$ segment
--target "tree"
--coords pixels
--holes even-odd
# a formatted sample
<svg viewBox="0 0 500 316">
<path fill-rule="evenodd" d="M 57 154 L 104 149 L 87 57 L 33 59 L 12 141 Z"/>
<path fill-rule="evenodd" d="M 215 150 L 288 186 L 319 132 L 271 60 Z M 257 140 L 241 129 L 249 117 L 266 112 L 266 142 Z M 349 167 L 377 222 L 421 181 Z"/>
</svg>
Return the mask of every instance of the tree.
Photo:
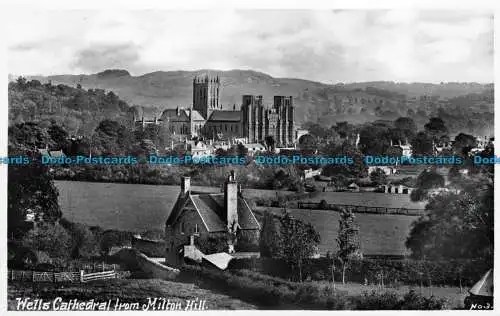
<svg viewBox="0 0 500 316">
<path fill-rule="evenodd" d="M 54 222 L 60 218 L 62 214 L 58 202 L 58 191 L 53 182 L 53 178 L 48 169 L 47 165 L 41 164 L 40 155 L 30 152 L 15 151 L 11 149 L 8 154 L 11 156 L 24 156 L 29 158 L 31 163 L 24 165 L 11 165 L 8 169 L 8 192 L 7 196 L 8 200 L 8 226 L 9 234 L 23 234 L 23 231 L 17 231 L 17 228 L 23 226 L 24 220 L 26 215 L 29 210 L 34 212 L 36 220 L 50 222 Z"/>
<path fill-rule="evenodd" d="M 26 85 L 27 81 L 25 77 L 19 76 L 16 81 L 19 87 L 19 88 L 24 89 L 26 88 Z"/>
<path fill-rule="evenodd" d="M 58 149 L 62 149 L 65 151 L 68 149 L 69 145 L 68 137 L 68 133 L 60 126 L 59 126 L 54 120 L 48 130 L 48 133 L 54 144 L 57 148 Z"/>
<path fill-rule="evenodd" d="M 34 251 L 42 251 L 47 253 L 52 258 L 59 258 L 64 259 L 68 258 L 71 252 L 71 237 L 61 225 L 47 222 L 38 224 L 35 228 L 29 231 L 22 239 L 22 245 Z"/>
<path fill-rule="evenodd" d="M 400 117 L 394 121 L 394 125 L 396 129 L 402 131 L 405 137 L 411 140 L 414 136 L 417 130 L 417 127 L 414 121 L 414 120 L 409 117 Z M 399 140 L 403 141 L 405 140 L 401 139 Z"/>
<path fill-rule="evenodd" d="M 417 156 L 421 155 L 423 156 L 428 155 L 432 155 L 433 153 L 433 145 L 432 138 L 431 138 L 424 132 L 419 132 L 413 140 L 412 143 L 412 147 L 413 155 Z"/>
<path fill-rule="evenodd" d="M 473 148 L 477 145 L 477 141 L 474 136 L 467 134 L 463 133 L 459 133 L 455 138 L 453 143 L 452 148 L 455 154 L 457 154 L 462 155 L 466 157 L 471 149 Z"/>
<path fill-rule="evenodd" d="M 327 176 L 334 176 L 338 178 L 340 176 L 344 178 L 350 178 L 354 177 L 358 178 L 362 178 L 367 176 L 367 165 L 363 161 L 363 154 L 356 148 L 352 145 L 345 141 L 344 143 L 338 146 L 328 148 L 324 154 L 328 156 L 343 156 L 350 157 L 354 160 L 352 164 L 329 164 L 323 167 L 322 175 Z"/>
<path fill-rule="evenodd" d="M 268 211 L 264 211 L 262 222 L 262 227 L 260 237 L 260 250 L 261 256 L 273 258 L 282 256 L 282 252 L 281 239 L 279 228 L 279 221 L 276 220 L 274 215 Z"/>
<path fill-rule="evenodd" d="M 386 173 L 381 169 L 380 168 L 376 168 L 373 172 L 370 173 L 370 179 L 375 185 L 379 185 L 386 184 L 388 180 Z"/>
<path fill-rule="evenodd" d="M 440 138 L 448 133 L 448 129 L 442 119 L 438 117 L 433 117 L 431 118 L 430 118 L 429 122 L 424 125 L 425 131 L 431 136 L 434 141 L 438 141 Z"/>
<path fill-rule="evenodd" d="M 243 144 L 239 143 L 236 147 L 236 150 L 237 156 L 243 157 L 247 156 L 248 152 L 248 150 Z"/>
<path fill-rule="evenodd" d="M 445 181 L 444 182 L 444 177 L 438 173 L 433 169 L 427 169 L 423 171 L 422 171 L 418 177 L 417 176 L 416 184 L 418 188 L 427 189 L 444 187 Z"/>
<path fill-rule="evenodd" d="M 127 154 L 131 152 L 133 138 L 131 134 L 131 131 L 117 121 L 107 119 L 100 122 L 92 138 L 93 139 L 92 152 L 96 151 L 97 154 L 108 155 L 116 155 Z"/>
<path fill-rule="evenodd" d="M 474 178 L 464 187 L 462 192 L 441 194 L 431 198 L 426 207 L 426 214 L 413 223 L 406 245 L 412 252 L 412 256 L 416 258 L 443 259 L 470 258 L 481 259 L 493 263 L 494 237 L 493 223 L 494 219 L 493 196 L 493 183 L 492 178 L 487 179 L 483 177 L 479 179 Z"/>
<path fill-rule="evenodd" d="M 360 132 L 360 139 L 359 144 L 362 152 L 367 155 L 383 155 L 390 146 L 390 135 L 389 130 L 386 126 L 380 125 L 372 124 L 364 127 Z"/>
<path fill-rule="evenodd" d="M 433 169 L 426 169 L 420 173 L 416 180 L 416 189 L 411 192 L 410 199 L 413 201 L 421 201 L 427 199 L 429 190 L 437 188 L 443 188 L 445 184 L 444 177 L 438 173 Z"/>
<path fill-rule="evenodd" d="M 280 220 L 281 226 L 280 232 L 282 237 L 283 258 L 287 263 L 291 265 L 292 269 L 298 269 L 299 275 L 299 281 L 302 282 L 302 270 L 304 261 L 310 258 L 315 252 L 320 241 L 320 235 L 316 232 L 311 224 L 302 222 L 302 221 L 296 219 L 287 212 Z"/>
<path fill-rule="evenodd" d="M 339 228 L 337 240 L 338 249 L 337 258 L 342 262 L 342 283 L 345 284 L 345 271 L 353 260 L 362 259 L 362 254 L 360 249 L 359 234 L 359 228 L 355 221 L 355 216 L 351 209 L 341 208 L 340 213 Z"/>
</svg>

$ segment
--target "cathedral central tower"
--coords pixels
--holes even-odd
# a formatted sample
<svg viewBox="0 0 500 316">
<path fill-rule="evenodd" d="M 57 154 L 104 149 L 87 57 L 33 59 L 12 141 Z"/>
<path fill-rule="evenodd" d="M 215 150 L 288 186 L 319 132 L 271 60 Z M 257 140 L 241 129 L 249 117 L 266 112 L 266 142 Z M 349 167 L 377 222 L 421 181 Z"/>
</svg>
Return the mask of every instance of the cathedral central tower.
<svg viewBox="0 0 500 316">
<path fill-rule="evenodd" d="M 197 111 L 202 115 L 204 119 L 208 119 L 214 110 L 220 110 L 222 107 L 220 103 L 220 80 L 219 76 L 211 79 L 208 75 L 202 76 L 204 77 L 196 76 L 193 80 L 193 109 Z"/>
</svg>

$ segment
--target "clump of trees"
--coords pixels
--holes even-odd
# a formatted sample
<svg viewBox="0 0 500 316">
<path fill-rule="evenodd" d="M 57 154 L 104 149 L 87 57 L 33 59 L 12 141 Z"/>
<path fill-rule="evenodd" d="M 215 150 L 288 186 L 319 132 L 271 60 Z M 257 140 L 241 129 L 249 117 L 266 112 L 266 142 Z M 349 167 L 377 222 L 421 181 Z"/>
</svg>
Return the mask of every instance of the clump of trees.
<svg viewBox="0 0 500 316">
<path fill-rule="evenodd" d="M 422 171 L 417 178 L 415 182 L 416 187 L 414 191 L 412 191 L 410 197 L 412 201 L 421 201 L 426 199 L 430 190 L 438 188 L 443 188 L 445 184 L 444 177 L 437 172 L 435 168 L 430 168 L 432 169 L 427 169 Z"/>
<path fill-rule="evenodd" d="M 264 257 L 270 257 L 284 260 L 288 266 L 292 268 L 292 274 L 297 274 L 298 279 L 301 283 L 303 279 L 303 271 L 305 263 L 313 257 L 318 251 L 317 247 L 320 241 L 320 236 L 310 223 L 306 223 L 295 218 L 285 210 L 283 215 L 277 221 L 274 215 L 268 212 L 264 213 L 260 244 L 261 255 Z"/>
<path fill-rule="evenodd" d="M 387 184 L 388 180 L 386 173 L 381 169 L 380 168 L 376 168 L 375 170 L 370 173 L 370 178 L 371 182 L 375 185 L 378 185 Z"/>
<path fill-rule="evenodd" d="M 493 175 L 485 167 L 485 172 L 476 174 L 469 178 L 463 177 L 459 183 L 454 183 L 452 189 L 433 196 L 424 196 L 428 201 L 426 208 L 426 213 L 413 224 L 410 234 L 405 245 L 412 251 L 412 255 L 416 258 L 439 259 L 482 259 L 488 262 L 493 261 L 494 235 L 493 225 L 494 219 L 493 196 L 494 189 L 493 182 Z M 443 178 L 429 172 L 420 176 L 420 186 L 427 188 L 435 186 L 443 186 Z"/>
</svg>

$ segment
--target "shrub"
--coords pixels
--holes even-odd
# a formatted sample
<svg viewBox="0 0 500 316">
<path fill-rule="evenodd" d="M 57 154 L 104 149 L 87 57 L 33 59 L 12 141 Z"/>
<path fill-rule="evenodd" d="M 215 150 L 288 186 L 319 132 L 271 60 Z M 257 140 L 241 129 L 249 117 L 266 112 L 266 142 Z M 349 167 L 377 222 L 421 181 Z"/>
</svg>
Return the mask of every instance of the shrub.
<svg viewBox="0 0 500 316">
<path fill-rule="evenodd" d="M 378 293 L 374 291 L 368 293 L 364 293 L 360 296 L 353 297 L 352 300 L 355 309 L 362 310 L 395 310 L 400 309 L 400 299 L 396 293 L 390 292 Z"/>
<path fill-rule="evenodd" d="M 402 305 L 400 309 L 409 310 L 427 310 L 446 309 L 446 300 L 444 299 L 437 298 L 433 296 L 429 297 L 425 297 L 416 293 L 412 288 L 403 298 Z"/>
<path fill-rule="evenodd" d="M 27 248 L 33 251 L 40 251 L 45 252 L 52 258 L 68 258 L 70 253 L 71 245 L 71 237 L 61 225 L 48 223 L 40 223 L 33 229 L 28 232 L 22 239 L 22 245 Z"/>
</svg>

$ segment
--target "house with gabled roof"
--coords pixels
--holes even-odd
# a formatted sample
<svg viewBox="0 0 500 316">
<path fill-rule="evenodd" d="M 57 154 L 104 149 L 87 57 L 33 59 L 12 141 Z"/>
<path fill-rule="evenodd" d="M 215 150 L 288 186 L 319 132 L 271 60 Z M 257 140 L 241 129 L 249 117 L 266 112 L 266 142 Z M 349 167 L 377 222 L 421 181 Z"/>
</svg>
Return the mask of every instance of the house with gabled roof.
<svg viewBox="0 0 500 316">
<path fill-rule="evenodd" d="M 166 250 L 165 256 L 167 264 L 175 266 L 181 265 L 184 261 L 184 248 L 189 245 L 195 246 L 205 255 L 223 252 L 231 254 L 237 251 L 246 251 L 257 246 L 259 242 L 260 232 L 260 226 L 248 203 L 243 196 L 241 189 L 236 180 L 234 172 L 230 173 L 223 187 L 222 193 L 198 193 L 191 190 L 190 177 L 183 177 L 181 185 L 181 191 L 173 208 L 166 222 L 165 232 Z"/>
</svg>

